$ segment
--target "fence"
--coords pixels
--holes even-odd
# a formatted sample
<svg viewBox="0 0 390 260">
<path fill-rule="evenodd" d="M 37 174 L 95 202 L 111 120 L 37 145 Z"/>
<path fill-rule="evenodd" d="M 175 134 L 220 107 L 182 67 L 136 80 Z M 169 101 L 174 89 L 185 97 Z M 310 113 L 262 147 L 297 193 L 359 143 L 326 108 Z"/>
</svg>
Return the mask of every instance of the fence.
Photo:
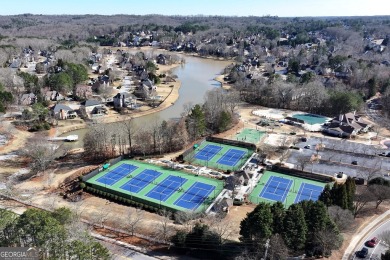
<svg viewBox="0 0 390 260">
<path fill-rule="evenodd" d="M 275 165 L 274 165 L 272 169 L 273 171 L 284 174 L 296 177 L 299 177 L 311 180 L 323 182 L 327 183 L 329 182 L 333 182 L 334 180 L 334 178 L 326 175 L 315 174 L 307 172 L 301 171 L 294 169 L 287 168 Z"/>
<path fill-rule="evenodd" d="M 196 143 L 188 149 L 181 154 L 178 159 L 180 160 L 184 160 L 187 156 L 193 152 L 194 152 L 194 146 L 196 145 L 201 146 L 201 144 L 207 140 L 203 139 L 201 141 Z"/>
<path fill-rule="evenodd" d="M 82 180 L 85 182 L 91 178 L 95 176 L 100 173 L 100 172 L 99 168 L 96 169 L 90 172 L 82 177 Z M 110 165 L 116 164 L 117 163 L 121 161 L 122 159 L 123 161 L 123 156 L 119 156 L 119 157 L 112 159 L 109 161 Z"/>
<path fill-rule="evenodd" d="M 215 137 L 208 137 L 207 136 L 206 141 L 218 143 L 229 145 L 233 146 L 240 147 L 248 149 L 255 151 L 256 149 L 256 145 L 251 143 L 244 142 L 235 140 L 226 139 Z"/>
</svg>

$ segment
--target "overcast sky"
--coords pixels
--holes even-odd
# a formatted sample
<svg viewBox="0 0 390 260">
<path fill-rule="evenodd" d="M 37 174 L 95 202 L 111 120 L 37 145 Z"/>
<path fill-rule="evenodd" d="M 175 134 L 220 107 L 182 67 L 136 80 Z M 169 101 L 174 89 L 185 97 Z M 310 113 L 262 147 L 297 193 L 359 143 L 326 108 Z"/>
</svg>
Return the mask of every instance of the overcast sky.
<svg viewBox="0 0 390 260">
<path fill-rule="evenodd" d="M 147 14 L 180 15 L 201 15 L 250 16 L 258 16 L 269 15 L 282 17 L 311 16 L 361 16 L 384 15 L 390 15 L 390 0 L 234 0 L 128 0 L 23 0 L 3 0 L 1 3 L 0 15 L 8 15 L 28 13 L 37 14 L 100 14 L 104 15 L 121 14 L 136 14 L 140 15 Z"/>
</svg>

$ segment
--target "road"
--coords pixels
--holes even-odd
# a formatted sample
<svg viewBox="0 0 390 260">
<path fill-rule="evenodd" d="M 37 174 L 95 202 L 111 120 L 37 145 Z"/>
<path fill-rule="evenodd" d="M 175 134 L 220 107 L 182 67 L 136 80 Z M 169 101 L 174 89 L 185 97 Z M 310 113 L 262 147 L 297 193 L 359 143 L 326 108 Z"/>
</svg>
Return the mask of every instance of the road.
<svg viewBox="0 0 390 260">
<path fill-rule="evenodd" d="M 364 247 L 366 247 L 365 245 L 366 241 L 370 240 L 371 238 L 375 237 L 379 238 L 381 233 L 385 231 L 390 231 L 390 219 L 389 219 L 371 232 L 365 237 L 357 247 L 355 247 L 355 252 L 359 251 L 360 250 Z M 381 240 L 380 243 L 374 248 L 369 248 L 367 247 L 369 250 L 368 256 L 366 259 L 376 259 L 380 260 L 381 258 L 381 254 L 385 252 L 388 248 L 387 244 L 386 246 Z M 354 256 L 353 259 L 361 259 L 356 256 Z"/>
<path fill-rule="evenodd" d="M 115 244 L 109 243 L 111 242 L 100 241 L 110 252 L 112 254 L 112 258 L 110 259 L 117 260 L 157 260 L 157 258 L 143 254 L 127 248 Z"/>
</svg>

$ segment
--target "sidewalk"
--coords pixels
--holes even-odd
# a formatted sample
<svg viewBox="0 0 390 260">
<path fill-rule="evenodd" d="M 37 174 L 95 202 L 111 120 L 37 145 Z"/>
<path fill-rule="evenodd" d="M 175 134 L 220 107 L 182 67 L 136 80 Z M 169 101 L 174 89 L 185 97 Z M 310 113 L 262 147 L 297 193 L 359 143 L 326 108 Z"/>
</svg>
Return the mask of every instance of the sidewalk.
<svg viewBox="0 0 390 260">
<path fill-rule="evenodd" d="M 387 210 L 386 212 L 382 214 L 373 221 L 368 225 L 362 229 L 359 233 L 354 235 L 351 240 L 349 245 L 345 251 L 342 260 L 347 260 L 351 258 L 354 254 L 354 249 L 370 230 L 371 230 L 379 224 L 387 217 L 390 216 L 390 210 Z"/>
</svg>

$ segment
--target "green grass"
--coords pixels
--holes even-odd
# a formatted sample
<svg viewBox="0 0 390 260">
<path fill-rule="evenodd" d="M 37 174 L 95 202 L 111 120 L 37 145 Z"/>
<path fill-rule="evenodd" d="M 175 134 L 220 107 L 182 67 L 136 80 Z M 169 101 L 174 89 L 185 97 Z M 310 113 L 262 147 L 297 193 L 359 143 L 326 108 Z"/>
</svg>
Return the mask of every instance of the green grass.
<svg viewBox="0 0 390 260">
<path fill-rule="evenodd" d="M 172 204 L 184 193 L 178 191 L 174 192 L 166 201 L 160 201 L 146 196 L 146 194 L 156 186 L 156 184 L 150 183 L 143 189 L 137 193 L 133 193 L 119 188 L 131 179 L 128 176 L 124 177 L 112 185 L 105 185 L 96 181 L 98 179 L 110 171 L 125 163 L 139 167 L 128 175 L 135 177 L 146 169 L 154 170 L 162 173 L 159 177 L 154 180 L 154 182 L 159 183 L 161 182 L 170 175 L 186 178 L 187 180 L 182 187 L 184 190 L 188 190 L 195 182 L 200 182 L 215 186 L 215 190 L 208 197 L 195 211 L 196 212 L 204 211 L 210 205 L 212 200 L 223 190 L 223 182 L 218 180 L 208 178 L 194 175 L 179 171 L 173 170 L 169 168 L 132 160 L 123 160 L 103 171 L 86 181 L 94 187 L 106 192 L 115 191 L 116 193 L 123 194 L 125 198 L 137 198 L 142 201 L 154 203 L 154 205 L 160 205 L 175 210 L 186 211 L 187 209 Z"/>
<path fill-rule="evenodd" d="M 266 133 L 266 132 L 253 129 L 245 128 L 239 133 L 235 135 L 234 140 L 246 142 L 256 144 L 260 142 L 260 141 Z"/>
<path fill-rule="evenodd" d="M 286 208 L 293 204 L 297 196 L 297 194 L 302 183 L 307 183 L 323 187 L 327 184 L 325 183 L 311 180 L 287 175 L 275 172 L 269 171 L 265 171 L 258 183 L 250 195 L 249 198 L 250 201 L 255 204 L 259 204 L 261 202 L 265 202 L 272 203 L 276 202 L 276 201 L 263 198 L 259 196 L 268 180 L 272 176 L 282 177 L 293 181 L 293 182 L 288 193 L 284 204 Z"/>
<path fill-rule="evenodd" d="M 185 161 L 195 165 L 206 166 L 206 167 L 226 171 L 226 170 L 230 170 L 234 171 L 240 169 L 242 166 L 249 158 L 253 153 L 251 150 L 244 148 L 229 145 L 217 143 L 212 142 L 204 141 L 197 149 L 193 151 L 184 158 Z M 230 149 L 234 149 L 242 151 L 245 151 L 245 154 L 237 164 L 233 166 L 230 166 L 222 164 L 217 163 L 217 161 Z M 219 152 L 219 153 L 213 156 L 209 161 L 201 160 L 195 158 L 196 153 L 209 144 L 219 146 L 222 148 Z"/>
</svg>

